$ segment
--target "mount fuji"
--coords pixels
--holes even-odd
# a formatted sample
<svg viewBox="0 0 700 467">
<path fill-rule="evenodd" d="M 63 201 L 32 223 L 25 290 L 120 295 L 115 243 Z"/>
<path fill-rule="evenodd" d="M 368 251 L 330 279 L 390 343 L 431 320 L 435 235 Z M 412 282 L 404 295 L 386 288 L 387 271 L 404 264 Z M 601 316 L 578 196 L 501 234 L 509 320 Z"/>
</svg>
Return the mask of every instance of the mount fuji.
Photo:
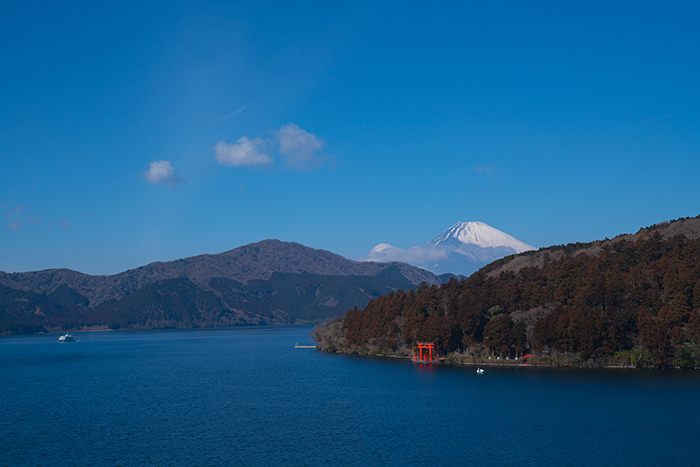
<svg viewBox="0 0 700 467">
<path fill-rule="evenodd" d="M 505 256 L 535 249 L 534 247 L 482 222 L 459 222 L 443 232 L 425 245 L 412 247 L 404 250 L 385 243 L 379 244 L 370 251 L 368 259 L 374 261 L 402 261 L 431 271 L 437 274 L 449 273 L 468 276 L 487 264 Z"/>
</svg>

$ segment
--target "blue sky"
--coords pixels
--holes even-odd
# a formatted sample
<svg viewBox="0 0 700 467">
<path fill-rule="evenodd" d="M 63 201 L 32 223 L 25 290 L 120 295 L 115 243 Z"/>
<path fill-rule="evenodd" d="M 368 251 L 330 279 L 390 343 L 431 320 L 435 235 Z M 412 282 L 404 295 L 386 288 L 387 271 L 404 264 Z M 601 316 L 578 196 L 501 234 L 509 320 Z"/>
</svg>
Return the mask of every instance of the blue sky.
<svg viewBox="0 0 700 467">
<path fill-rule="evenodd" d="M 458 221 L 482 221 L 536 247 L 610 237 L 661 221 L 700 214 L 700 4 L 696 2 L 490 2 L 489 6 L 466 2 L 381 1 L 351 2 L 17 2 L 4 5 L 0 20 L 0 268 L 8 272 L 65 267 L 93 274 L 111 274 L 152 262 L 223 251 L 268 238 L 293 241 L 360 260 L 379 242 L 405 248 L 425 243 Z"/>
</svg>

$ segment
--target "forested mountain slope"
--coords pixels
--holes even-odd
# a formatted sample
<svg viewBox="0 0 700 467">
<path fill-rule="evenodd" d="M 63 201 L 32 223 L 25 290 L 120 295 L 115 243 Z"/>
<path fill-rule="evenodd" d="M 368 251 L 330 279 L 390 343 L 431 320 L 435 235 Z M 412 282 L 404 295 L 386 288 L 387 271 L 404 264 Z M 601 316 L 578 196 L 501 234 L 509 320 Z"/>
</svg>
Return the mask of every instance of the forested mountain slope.
<svg viewBox="0 0 700 467">
<path fill-rule="evenodd" d="M 411 355 L 416 341 L 434 341 L 440 355 L 450 355 L 453 360 L 467 360 L 489 355 L 512 358 L 533 352 L 530 361 L 583 365 L 614 364 L 641 366 L 700 367 L 700 218 L 692 218 L 643 229 L 636 234 L 598 242 L 552 247 L 503 259 L 486 267 L 460 283 L 454 280 L 440 286 L 421 286 L 415 291 L 391 293 L 369 302 L 362 310 L 349 310 L 343 321 L 336 321 L 320 329 L 317 337 L 321 348 L 351 352 L 385 353 Z"/>
<path fill-rule="evenodd" d="M 357 262 L 332 253 L 278 240 L 266 240 L 215 255 L 202 255 L 164 263 L 158 262 L 110 276 L 92 276 L 65 269 L 8 274 L 0 271 L 0 334 L 7 334 L 99 328 L 129 329 L 178 328 L 269 324 L 288 324 L 317 322 L 341 315 L 349 308 L 365 305 L 368 300 L 389 292 L 414 287 L 424 281 L 435 283 L 441 281 L 433 273 L 402 263 Z"/>
<path fill-rule="evenodd" d="M 66 269 L 56 269 L 19 273 L 0 272 L 0 284 L 14 289 L 49 294 L 62 284 L 89 299 L 90 306 L 98 306 L 104 301 L 120 299 L 149 284 L 171 279 L 186 278 L 206 290 L 210 290 L 209 284 L 212 278 L 227 278 L 246 284 L 252 280 L 269 280 L 273 273 L 304 273 L 334 276 L 374 276 L 390 266 L 396 266 L 404 280 L 417 284 L 423 281 L 438 283 L 439 279 L 433 273 L 402 263 L 389 263 L 353 261 L 328 251 L 311 248 L 297 243 L 269 239 L 217 254 L 206 254 L 165 262 L 157 262 L 109 276 L 94 276 Z"/>
</svg>

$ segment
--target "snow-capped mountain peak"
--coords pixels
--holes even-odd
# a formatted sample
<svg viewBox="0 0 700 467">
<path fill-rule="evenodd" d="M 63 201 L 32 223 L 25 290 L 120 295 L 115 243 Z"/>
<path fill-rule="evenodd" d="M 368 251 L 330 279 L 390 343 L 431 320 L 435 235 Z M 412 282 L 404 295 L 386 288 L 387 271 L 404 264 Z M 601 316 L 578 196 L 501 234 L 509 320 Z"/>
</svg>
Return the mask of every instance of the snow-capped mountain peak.
<svg viewBox="0 0 700 467">
<path fill-rule="evenodd" d="M 450 273 L 468 276 L 487 264 L 505 256 L 535 249 L 534 247 L 515 238 L 482 222 L 459 222 L 426 244 L 405 249 L 398 248 L 386 243 L 377 244 L 369 253 L 369 259 L 373 261 L 402 261 L 432 271 L 437 274 Z"/>
<path fill-rule="evenodd" d="M 510 248 L 517 253 L 535 249 L 534 247 L 511 236 L 482 222 L 459 222 L 454 225 L 432 240 L 426 245 L 449 245 L 468 244 L 478 246 L 482 248 L 499 247 L 505 247 Z"/>
</svg>

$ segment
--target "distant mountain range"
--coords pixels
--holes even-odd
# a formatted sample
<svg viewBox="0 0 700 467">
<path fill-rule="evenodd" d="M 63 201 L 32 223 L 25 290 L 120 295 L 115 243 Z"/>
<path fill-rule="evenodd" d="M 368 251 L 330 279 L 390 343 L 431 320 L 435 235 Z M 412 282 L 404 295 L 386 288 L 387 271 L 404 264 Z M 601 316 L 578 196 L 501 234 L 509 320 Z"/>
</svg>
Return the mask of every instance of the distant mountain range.
<svg viewBox="0 0 700 467">
<path fill-rule="evenodd" d="M 425 245 L 412 247 L 404 250 L 385 243 L 376 246 L 369 252 L 369 259 L 375 261 L 402 261 L 421 268 L 427 269 L 437 274 L 451 273 L 457 275 L 468 276 L 491 262 L 509 255 L 536 249 L 534 247 L 515 238 L 482 222 L 460 222 L 446 230 Z"/>
<path fill-rule="evenodd" d="M 344 314 L 349 309 L 363 306 L 371 299 L 392 291 L 413 288 L 422 283 L 439 284 L 442 279 L 430 272 L 401 262 L 353 261 L 333 253 L 279 240 L 266 240 L 218 254 L 208 254 L 167 262 L 158 262 L 110 276 L 93 276 L 66 269 L 59 269 L 11 274 L 0 271 L 0 334 L 97 328 L 126 329 L 176 328 L 271 324 L 287 324 L 317 322 Z"/>
</svg>

